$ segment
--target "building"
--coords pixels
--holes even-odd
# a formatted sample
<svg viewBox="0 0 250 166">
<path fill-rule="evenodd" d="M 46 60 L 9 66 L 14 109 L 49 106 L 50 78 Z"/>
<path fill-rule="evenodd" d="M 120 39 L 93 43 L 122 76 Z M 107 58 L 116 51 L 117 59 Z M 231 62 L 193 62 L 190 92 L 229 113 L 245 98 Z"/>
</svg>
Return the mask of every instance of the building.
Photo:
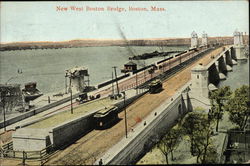
<svg viewBox="0 0 250 166">
<path fill-rule="evenodd" d="M 123 69 L 120 71 L 125 73 L 128 72 L 132 72 L 137 70 L 137 64 L 131 61 L 127 62 L 129 63 L 124 64 L 124 69 Z"/>
</svg>

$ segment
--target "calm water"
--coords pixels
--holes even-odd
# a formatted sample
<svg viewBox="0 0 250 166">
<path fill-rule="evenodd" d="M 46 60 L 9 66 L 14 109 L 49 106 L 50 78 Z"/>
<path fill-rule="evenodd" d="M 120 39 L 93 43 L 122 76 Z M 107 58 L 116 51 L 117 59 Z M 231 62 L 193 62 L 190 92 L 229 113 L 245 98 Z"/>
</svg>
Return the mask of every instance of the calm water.
<svg viewBox="0 0 250 166">
<path fill-rule="evenodd" d="M 129 50 L 125 47 L 114 46 L 112 47 L 94 47 L 72 48 L 57 49 L 37 50 L 6 51 L 0 53 L 0 83 L 19 83 L 23 85 L 28 82 L 32 81 L 36 81 L 38 83 L 37 87 L 44 93 L 52 92 L 61 91 L 65 88 L 65 70 L 77 66 L 84 66 L 88 68 L 90 76 L 90 85 L 96 85 L 101 82 L 107 80 L 111 78 L 112 66 L 117 66 L 117 72 L 120 76 L 120 70 L 123 66 L 124 63 L 128 62 L 128 57 L 131 56 Z M 131 48 L 136 55 L 148 52 L 152 52 L 156 50 L 160 52 L 160 47 L 141 47 L 133 47 Z M 189 48 L 181 45 L 181 47 L 167 47 L 163 48 L 164 51 L 181 50 L 185 50 Z M 163 59 L 162 58 L 154 58 L 145 61 L 146 65 L 151 63 L 159 59 Z M 18 74 L 18 69 L 22 70 L 22 74 Z M 145 63 L 142 60 L 140 63 L 141 64 Z M 140 62 L 134 61 L 138 63 Z"/>
<path fill-rule="evenodd" d="M 249 85 L 249 59 L 246 60 L 248 61 L 238 61 L 238 64 L 233 66 L 233 72 L 228 72 L 226 80 L 220 82 L 219 86 L 230 86 L 232 90 L 234 90 L 245 84 L 245 85 Z"/>
</svg>

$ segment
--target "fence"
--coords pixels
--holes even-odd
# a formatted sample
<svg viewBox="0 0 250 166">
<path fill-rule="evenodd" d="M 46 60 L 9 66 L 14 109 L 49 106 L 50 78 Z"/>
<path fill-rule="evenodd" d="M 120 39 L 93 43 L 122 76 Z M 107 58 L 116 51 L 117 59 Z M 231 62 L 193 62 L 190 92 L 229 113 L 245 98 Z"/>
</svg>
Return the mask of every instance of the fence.
<svg viewBox="0 0 250 166">
<path fill-rule="evenodd" d="M 48 146 L 40 151 L 17 151 L 13 150 L 13 142 L 9 142 L 1 147 L 0 156 L 4 158 L 11 158 L 22 159 L 24 164 L 25 162 L 25 160 L 37 160 L 41 162 L 41 166 L 42 165 L 46 162 L 48 158 L 54 151 L 53 146 L 52 144 Z"/>
</svg>

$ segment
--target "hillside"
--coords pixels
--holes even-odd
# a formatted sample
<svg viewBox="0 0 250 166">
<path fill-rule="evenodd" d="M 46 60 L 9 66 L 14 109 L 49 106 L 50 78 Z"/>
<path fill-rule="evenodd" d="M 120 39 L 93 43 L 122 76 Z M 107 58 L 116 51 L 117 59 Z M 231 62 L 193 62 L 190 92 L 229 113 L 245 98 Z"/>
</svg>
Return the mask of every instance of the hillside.
<svg viewBox="0 0 250 166">
<path fill-rule="evenodd" d="M 80 39 L 67 41 L 53 42 L 48 41 L 40 42 L 22 42 L 4 43 L 0 44 L 0 51 L 16 50 L 35 49 L 53 49 L 66 48 L 79 47 L 106 46 L 173 46 L 190 45 L 190 38 L 160 38 L 156 39 L 132 39 L 128 40 L 106 39 Z M 210 44 L 217 42 L 215 41 L 231 44 L 233 43 L 233 37 L 209 37 L 208 40 Z M 248 36 L 245 36 L 245 39 L 248 40 Z M 201 39 L 199 39 L 200 41 L 201 43 Z"/>
</svg>

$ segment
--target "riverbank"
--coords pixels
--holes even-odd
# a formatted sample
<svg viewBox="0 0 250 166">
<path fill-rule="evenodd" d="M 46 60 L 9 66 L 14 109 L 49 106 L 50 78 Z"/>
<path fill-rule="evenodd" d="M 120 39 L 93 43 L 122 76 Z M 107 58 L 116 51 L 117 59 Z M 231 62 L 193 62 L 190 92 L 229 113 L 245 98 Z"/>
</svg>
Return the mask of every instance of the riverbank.
<svg viewBox="0 0 250 166">
<path fill-rule="evenodd" d="M 120 39 L 78 39 L 66 41 L 45 41 L 21 42 L 1 43 L 0 46 L 0 51 L 20 50 L 35 49 L 56 49 L 67 48 L 88 47 L 92 47 L 113 46 L 190 46 L 190 38 L 147 38 L 143 39 L 126 39 L 128 40 Z M 222 41 L 225 43 L 232 43 L 233 41 L 233 37 L 225 36 L 223 37 L 210 37 L 208 38 L 210 42 L 210 43 L 214 43 L 218 41 Z M 244 38 L 248 39 L 248 36 L 244 37 Z M 201 39 L 199 39 L 200 41 L 199 42 L 201 43 Z"/>
</svg>

